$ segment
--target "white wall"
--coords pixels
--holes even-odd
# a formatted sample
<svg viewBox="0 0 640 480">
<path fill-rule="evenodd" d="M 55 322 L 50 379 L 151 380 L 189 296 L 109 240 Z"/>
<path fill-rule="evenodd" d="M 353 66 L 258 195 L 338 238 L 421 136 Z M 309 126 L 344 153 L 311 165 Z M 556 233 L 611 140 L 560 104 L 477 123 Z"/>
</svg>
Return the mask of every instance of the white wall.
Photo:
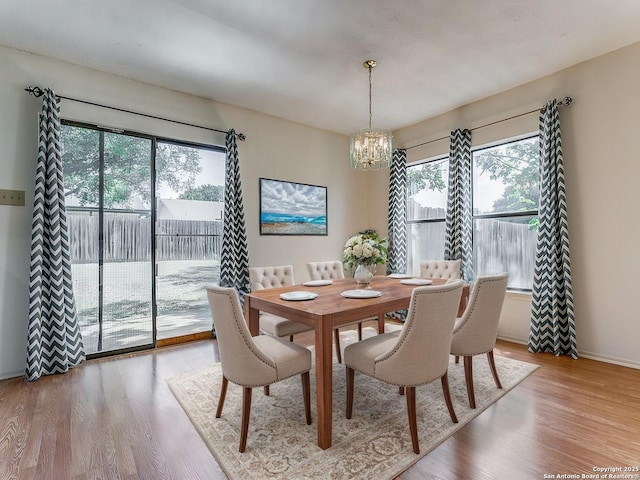
<svg viewBox="0 0 640 480">
<path fill-rule="evenodd" d="M 640 315 L 636 306 L 640 260 L 640 161 L 638 152 L 640 99 L 640 44 L 636 44 L 536 81 L 394 132 L 395 146 L 411 146 L 446 136 L 455 128 L 474 128 L 539 108 L 549 99 L 571 96 L 575 102 L 569 107 L 562 107 L 560 111 L 567 192 L 572 268 L 578 347 L 581 355 L 633 366 L 640 367 Z M 530 307 L 530 297 L 509 293 L 504 307 L 499 330 L 499 336 L 522 342 L 527 342 Z M 477 146 L 515 136 L 538 131 L 538 115 L 535 113 L 472 131 L 472 145 Z M 448 139 L 408 150 L 408 162 L 448 153 Z"/>
<path fill-rule="evenodd" d="M 26 207 L 0 206 L 0 378 L 23 375 L 24 370 L 27 332 L 30 235 L 35 161 L 37 154 L 37 116 L 42 101 L 28 95 L 23 89 L 30 85 L 53 88 L 58 94 L 224 130 L 233 128 L 247 136 L 247 141 L 238 143 L 251 265 L 293 264 L 298 281 L 307 280 L 306 261 L 340 258 L 344 241 L 356 231 L 369 227 L 367 173 L 351 171 L 348 165 L 348 137 L 304 126 L 273 117 L 160 88 L 6 48 L 0 46 L 0 189 L 26 190 Z M 258 220 L 258 180 L 264 177 L 328 186 L 328 236 L 315 237 L 295 236 L 260 236 Z M 61 117 L 107 125 L 184 140 L 223 145 L 225 136 L 206 131 L 62 100 Z"/>
</svg>

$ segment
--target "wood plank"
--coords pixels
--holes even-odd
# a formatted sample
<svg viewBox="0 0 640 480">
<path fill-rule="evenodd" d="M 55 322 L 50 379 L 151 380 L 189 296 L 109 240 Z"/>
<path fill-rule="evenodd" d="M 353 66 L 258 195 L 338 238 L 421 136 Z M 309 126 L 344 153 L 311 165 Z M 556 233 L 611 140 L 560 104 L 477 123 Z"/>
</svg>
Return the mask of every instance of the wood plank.
<svg viewBox="0 0 640 480">
<path fill-rule="evenodd" d="M 402 284 L 400 280 L 382 276 L 375 276 L 368 289 L 379 291 L 383 294 L 379 297 L 367 299 L 353 299 L 342 297 L 341 292 L 348 290 L 354 290 L 359 287 L 352 278 L 337 279 L 330 285 L 318 287 L 305 287 L 300 284 L 291 286 L 260 290 L 251 293 L 245 296 L 252 308 L 289 318 L 295 312 L 295 321 L 315 327 L 315 316 L 331 316 L 334 327 L 351 323 L 355 321 L 372 317 L 377 317 L 381 310 L 387 313 L 407 308 L 413 290 L 415 286 Z M 280 299 L 280 294 L 300 290 L 310 291 L 319 294 L 317 298 L 311 301 L 305 301 L 293 302 Z M 461 307 L 465 304 L 469 294 L 469 286 L 465 285 L 460 303 Z M 442 279 L 433 279 L 434 285 L 447 283 Z M 245 312 L 249 309 L 245 305 Z"/>
</svg>

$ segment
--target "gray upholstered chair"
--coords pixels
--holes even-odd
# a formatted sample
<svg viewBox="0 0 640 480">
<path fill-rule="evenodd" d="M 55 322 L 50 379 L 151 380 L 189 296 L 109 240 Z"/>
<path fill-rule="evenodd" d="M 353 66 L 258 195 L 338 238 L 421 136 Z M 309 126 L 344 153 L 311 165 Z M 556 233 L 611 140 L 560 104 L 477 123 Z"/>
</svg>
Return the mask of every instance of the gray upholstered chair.
<svg viewBox="0 0 640 480">
<path fill-rule="evenodd" d="M 292 265 L 286 265 L 282 266 L 277 266 L 255 267 L 249 268 L 249 273 L 252 291 L 285 286 L 290 286 L 295 284 Z M 288 337 L 291 342 L 295 334 L 313 330 L 313 327 L 277 316 L 270 313 L 264 312 L 260 314 L 260 330 L 268 334 L 278 337 Z"/>
<path fill-rule="evenodd" d="M 406 320 L 400 332 L 385 333 L 345 347 L 344 358 L 347 378 L 346 411 L 347 419 L 351 418 L 354 393 L 354 370 L 360 372 L 389 384 L 398 386 L 406 390 L 408 419 L 414 453 L 419 453 L 415 396 L 415 387 L 429 383 L 434 380 L 440 378 L 446 404 L 452 421 L 458 423 L 450 396 L 448 381 L 449 352 L 454 324 L 463 286 L 463 281 L 458 281 L 436 286 L 417 287 L 413 290 Z"/>
<path fill-rule="evenodd" d="M 206 288 L 217 339 L 223 376 L 216 418 L 221 418 L 228 382 L 243 386 L 243 403 L 239 449 L 241 453 L 246 450 L 248 427 L 250 416 L 252 391 L 253 387 L 266 386 L 295 375 L 301 375 L 305 413 L 307 426 L 311 424 L 310 396 L 310 382 L 311 354 L 310 350 L 294 343 L 284 341 L 278 338 L 267 335 L 252 337 L 244 318 L 237 293 L 233 288 L 227 288 L 210 285 Z"/>
<path fill-rule="evenodd" d="M 450 279 L 461 279 L 461 260 L 426 260 L 420 262 L 420 269 L 419 276 L 423 278 Z"/>
<path fill-rule="evenodd" d="M 345 278 L 343 265 L 341 261 L 325 261 L 321 262 L 311 262 L 307 263 L 307 268 L 310 280 L 316 280 L 341 279 Z M 340 343 L 339 328 L 334 328 L 334 341 L 338 363 L 342 363 L 342 359 Z M 367 320 L 375 320 L 375 318 L 368 318 L 360 320 L 342 326 L 357 324 L 358 330 L 358 340 L 362 341 L 362 323 Z"/>
<path fill-rule="evenodd" d="M 493 351 L 496 342 L 497 330 L 508 281 L 508 273 L 478 277 L 474 283 L 468 303 L 463 314 L 456 322 L 454 329 L 450 353 L 456 356 L 456 364 L 461 355 L 464 359 L 465 380 L 471 409 L 476 407 L 473 381 L 472 356 L 486 353 L 490 368 L 497 388 L 502 389 L 495 365 Z"/>
</svg>

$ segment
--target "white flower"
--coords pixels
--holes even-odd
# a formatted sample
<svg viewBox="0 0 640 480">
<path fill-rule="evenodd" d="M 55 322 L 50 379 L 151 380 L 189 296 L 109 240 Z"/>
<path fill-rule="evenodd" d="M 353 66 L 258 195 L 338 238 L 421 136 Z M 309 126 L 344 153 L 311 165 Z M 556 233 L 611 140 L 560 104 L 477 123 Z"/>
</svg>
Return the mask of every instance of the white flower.
<svg viewBox="0 0 640 480">
<path fill-rule="evenodd" d="M 350 237 L 345 243 L 343 254 L 343 264 L 348 268 L 355 266 L 357 264 L 374 265 L 381 264 L 386 262 L 386 249 L 385 247 L 386 239 L 380 239 L 374 232 L 368 231 Z"/>
</svg>

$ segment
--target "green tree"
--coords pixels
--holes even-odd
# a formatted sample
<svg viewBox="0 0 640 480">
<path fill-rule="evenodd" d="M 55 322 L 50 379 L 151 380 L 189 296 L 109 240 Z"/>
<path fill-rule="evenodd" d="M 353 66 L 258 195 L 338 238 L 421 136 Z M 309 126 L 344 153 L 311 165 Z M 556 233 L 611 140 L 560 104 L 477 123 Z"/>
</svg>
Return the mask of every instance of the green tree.
<svg viewBox="0 0 640 480">
<path fill-rule="evenodd" d="M 443 162 L 432 162 L 423 164 L 420 168 L 414 168 L 408 169 L 408 180 L 410 187 L 410 193 L 413 194 L 425 189 L 442 191 L 446 186 L 445 180 L 443 178 Z"/>
<path fill-rule="evenodd" d="M 488 173 L 491 180 L 499 180 L 505 187 L 503 195 L 493 202 L 493 212 L 511 212 L 537 210 L 539 201 L 539 171 L 538 138 L 512 143 L 500 148 L 491 148 L 474 156 L 475 168 L 480 168 L 480 175 Z"/>
<path fill-rule="evenodd" d="M 219 185 L 205 184 L 195 187 L 191 187 L 182 193 L 179 197 L 180 199 L 223 202 L 224 198 L 224 185 Z"/>
<path fill-rule="evenodd" d="M 109 208 L 130 208 L 133 200 L 138 197 L 148 204 L 151 200 L 151 151 L 152 143 L 150 139 L 114 133 L 104 132 L 104 207 Z M 66 196 L 75 196 L 81 205 L 97 206 L 99 201 L 100 131 L 74 126 L 62 126 L 61 145 Z M 156 153 L 156 173 L 158 185 L 166 184 L 174 190 L 179 192 L 192 188 L 201 169 L 198 149 L 166 143 L 158 143 Z"/>
</svg>

